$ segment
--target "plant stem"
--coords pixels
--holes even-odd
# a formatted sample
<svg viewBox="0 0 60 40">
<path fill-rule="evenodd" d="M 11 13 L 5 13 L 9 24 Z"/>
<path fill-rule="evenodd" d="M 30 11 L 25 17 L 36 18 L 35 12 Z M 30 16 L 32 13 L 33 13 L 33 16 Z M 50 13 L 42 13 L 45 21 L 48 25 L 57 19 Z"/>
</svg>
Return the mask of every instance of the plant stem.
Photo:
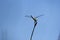
<svg viewBox="0 0 60 40">
<path fill-rule="evenodd" d="M 34 32 L 36 25 L 34 25 L 31 35 L 30 40 L 32 40 L 32 39 Z"/>
</svg>

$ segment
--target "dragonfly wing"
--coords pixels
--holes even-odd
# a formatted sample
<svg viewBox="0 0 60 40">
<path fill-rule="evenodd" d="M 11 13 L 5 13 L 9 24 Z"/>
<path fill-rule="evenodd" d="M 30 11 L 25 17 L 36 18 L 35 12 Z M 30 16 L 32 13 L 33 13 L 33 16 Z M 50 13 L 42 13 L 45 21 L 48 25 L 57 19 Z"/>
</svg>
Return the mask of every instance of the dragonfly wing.
<svg viewBox="0 0 60 40">
<path fill-rule="evenodd" d="M 36 17 L 34 18 L 37 18 L 45 15 L 41 15 Z"/>
<path fill-rule="evenodd" d="M 31 16 L 26 15 L 25 17 L 31 18 Z"/>
</svg>

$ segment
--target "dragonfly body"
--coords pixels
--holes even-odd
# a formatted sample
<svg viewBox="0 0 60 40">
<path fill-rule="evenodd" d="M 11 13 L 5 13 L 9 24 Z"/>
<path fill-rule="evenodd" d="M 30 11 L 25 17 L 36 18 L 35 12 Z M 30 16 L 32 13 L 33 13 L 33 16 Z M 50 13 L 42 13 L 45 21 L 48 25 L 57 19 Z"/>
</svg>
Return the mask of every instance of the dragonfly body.
<svg viewBox="0 0 60 40">
<path fill-rule="evenodd" d="M 31 16 L 31 17 L 34 21 L 34 26 L 38 25 L 37 24 L 37 19 L 35 17 Z"/>
</svg>

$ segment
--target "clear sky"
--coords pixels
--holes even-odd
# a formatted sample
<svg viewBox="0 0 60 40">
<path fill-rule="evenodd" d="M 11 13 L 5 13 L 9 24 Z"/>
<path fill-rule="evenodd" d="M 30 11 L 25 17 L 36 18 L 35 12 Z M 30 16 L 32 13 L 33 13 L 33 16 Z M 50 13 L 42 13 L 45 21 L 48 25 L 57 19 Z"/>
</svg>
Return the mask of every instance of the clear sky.
<svg viewBox="0 0 60 40">
<path fill-rule="evenodd" d="M 33 37 L 33 40 L 57 40 L 58 38 L 60 26 L 60 0 L 0 0 L 0 40 L 29 40 L 33 26 L 34 26 L 34 23 L 32 19 L 30 18 L 26 18 L 25 15 L 29 15 L 38 16 L 42 14 L 44 14 L 44 16 L 39 18 L 38 19 L 38 23 L 35 30 Z"/>
</svg>

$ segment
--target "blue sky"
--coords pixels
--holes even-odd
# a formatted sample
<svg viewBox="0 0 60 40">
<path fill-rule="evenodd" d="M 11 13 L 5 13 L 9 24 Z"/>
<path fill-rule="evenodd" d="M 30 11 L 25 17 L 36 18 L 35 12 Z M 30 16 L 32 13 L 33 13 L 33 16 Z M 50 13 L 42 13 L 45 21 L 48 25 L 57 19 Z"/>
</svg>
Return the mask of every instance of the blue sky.
<svg viewBox="0 0 60 40">
<path fill-rule="evenodd" d="M 32 19 L 30 18 L 26 18 L 25 15 L 29 15 L 38 16 L 42 14 L 44 14 L 44 16 L 39 18 L 38 19 L 38 23 L 35 30 L 33 37 L 33 40 L 57 40 L 59 33 L 60 29 L 59 31 L 60 27 L 60 0 L 0 0 L 0 40 L 2 40 L 2 36 L 3 38 L 3 40 L 29 40 L 31 33 L 34 23 Z"/>
</svg>

